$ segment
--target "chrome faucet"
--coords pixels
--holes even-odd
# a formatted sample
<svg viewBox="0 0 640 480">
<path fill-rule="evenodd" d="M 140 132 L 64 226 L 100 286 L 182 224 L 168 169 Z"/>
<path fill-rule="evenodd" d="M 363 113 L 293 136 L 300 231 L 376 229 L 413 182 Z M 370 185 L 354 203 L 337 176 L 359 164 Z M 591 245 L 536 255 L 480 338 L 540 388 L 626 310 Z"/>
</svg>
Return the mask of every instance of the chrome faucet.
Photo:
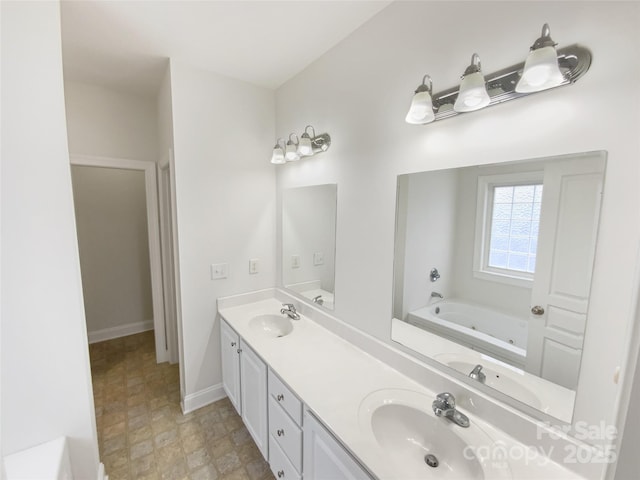
<svg viewBox="0 0 640 480">
<path fill-rule="evenodd" d="M 477 364 L 469 374 L 468 376 L 472 379 L 479 381 L 479 382 L 484 384 L 486 380 L 486 375 L 482 371 L 483 366 L 481 364 Z"/>
<path fill-rule="evenodd" d="M 468 417 L 457 410 L 456 409 L 455 397 L 451 393 L 446 392 L 438 394 L 432 405 L 433 410 L 436 416 L 444 417 L 452 421 L 458 425 L 465 428 L 469 427 L 470 422 Z"/>
<path fill-rule="evenodd" d="M 431 294 L 431 298 L 438 298 L 442 299 L 444 298 L 442 294 L 438 293 L 439 292 L 432 291 Z"/>
<path fill-rule="evenodd" d="M 313 302 L 319 305 L 323 305 L 324 301 L 324 300 L 322 297 L 322 295 L 318 295 L 312 299 Z"/>
<path fill-rule="evenodd" d="M 294 305 L 289 303 L 285 303 L 284 305 L 283 303 L 283 308 L 280 310 L 281 314 L 285 314 L 290 318 L 294 320 L 298 320 L 300 319 L 300 315 L 298 314 Z"/>
</svg>

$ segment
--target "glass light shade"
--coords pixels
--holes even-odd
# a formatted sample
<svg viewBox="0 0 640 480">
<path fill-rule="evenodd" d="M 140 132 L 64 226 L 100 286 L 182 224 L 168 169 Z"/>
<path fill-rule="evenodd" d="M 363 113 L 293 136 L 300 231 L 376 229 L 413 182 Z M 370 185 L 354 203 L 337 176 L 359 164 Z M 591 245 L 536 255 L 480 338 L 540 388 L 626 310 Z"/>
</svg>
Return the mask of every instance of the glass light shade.
<svg viewBox="0 0 640 480">
<path fill-rule="evenodd" d="M 427 91 L 422 91 L 415 94 L 412 100 L 409 111 L 406 116 L 405 121 L 410 124 L 424 124 L 432 122 L 435 118 L 433 107 L 431 94 Z"/>
<path fill-rule="evenodd" d="M 490 98 L 486 88 L 484 76 L 481 72 L 465 74 L 460 85 L 458 96 L 453 107 L 456 112 L 468 112 L 477 110 L 486 107 L 490 102 Z"/>
<path fill-rule="evenodd" d="M 559 69 L 556 49 L 552 46 L 545 46 L 531 51 L 527 57 L 521 78 L 517 84 L 515 90 L 520 93 L 530 93 L 545 90 L 559 85 L 564 81 L 564 77 Z"/>
<path fill-rule="evenodd" d="M 311 139 L 306 133 L 301 136 L 298 146 L 297 151 L 300 156 L 309 156 L 313 155 L 313 149 Z"/>
<path fill-rule="evenodd" d="M 272 164 L 282 164 L 286 163 L 285 156 L 283 149 L 278 145 L 275 146 L 277 147 L 274 147 L 272 156 L 271 161 Z"/>
<path fill-rule="evenodd" d="M 285 157 L 286 161 L 296 161 L 300 159 L 300 157 L 297 152 L 297 145 L 290 141 L 288 141 L 286 145 L 285 153 Z"/>
</svg>

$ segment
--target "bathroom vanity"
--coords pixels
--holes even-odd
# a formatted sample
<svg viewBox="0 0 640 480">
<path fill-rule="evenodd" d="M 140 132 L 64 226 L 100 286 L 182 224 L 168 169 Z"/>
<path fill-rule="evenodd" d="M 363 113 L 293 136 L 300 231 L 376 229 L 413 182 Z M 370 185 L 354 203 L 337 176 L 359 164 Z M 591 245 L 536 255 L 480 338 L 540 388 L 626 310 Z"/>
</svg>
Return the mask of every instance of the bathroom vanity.
<svg viewBox="0 0 640 480">
<path fill-rule="evenodd" d="M 492 418 L 491 408 L 482 393 L 467 390 L 454 379 L 423 366 L 393 348 L 359 332 L 314 306 L 296 302 L 301 318 L 294 321 L 279 313 L 283 303 L 292 301 L 287 293 L 277 289 L 218 299 L 221 334 L 224 386 L 230 398 L 277 478 L 415 478 L 428 475 L 434 478 L 582 478 L 577 472 L 569 470 L 540 453 L 538 446 L 522 444 L 481 416 L 481 412 Z M 469 429 L 434 414 L 431 403 L 445 388 L 457 397 L 459 409 L 471 419 Z M 426 383 L 419 382 L 397 369 L 404 362 L 412 368 L 411 377 L 422 376 Z M 425 460 L 425 453 L 435 457 L 435 465 Z"/>
</svg>

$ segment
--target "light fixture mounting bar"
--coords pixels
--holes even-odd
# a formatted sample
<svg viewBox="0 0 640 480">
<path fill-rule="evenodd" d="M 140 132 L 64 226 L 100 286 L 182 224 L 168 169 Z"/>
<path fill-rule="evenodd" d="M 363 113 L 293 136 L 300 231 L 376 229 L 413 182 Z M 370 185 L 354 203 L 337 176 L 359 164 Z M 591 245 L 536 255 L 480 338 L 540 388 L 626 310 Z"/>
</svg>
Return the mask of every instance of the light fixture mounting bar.
<svg viewBox="0 0 640 480">
<path fill-rule="evenodd" d="M 315 154 L 327 151 L 331 144 L 331 138 L 328 133 L 324 133 L 316 136 L 311 139 L 311 142 L 314 155 Z"/>
<path fill-rule="evenodd" d="M 515 88 L 522 74 L 524 62 L 512 66 L 490 74 L 485 74 L 485 79 L 490 99 L 488 107 L 539 92 L 523 93 L 516 92 Z M 565 78 L 559 86 L 573 84 L 587 72 L 591 64 L 591 54 L 589 50 L 578 45 L 571 45 L 557 50 L 559 67 Z M 446 119 L 461 114 L 452 109 L 459 92 L 459 85 L 447 90 L 433 94 L 433 107 L 435 111 L 435 121 Z"/>
</svg>

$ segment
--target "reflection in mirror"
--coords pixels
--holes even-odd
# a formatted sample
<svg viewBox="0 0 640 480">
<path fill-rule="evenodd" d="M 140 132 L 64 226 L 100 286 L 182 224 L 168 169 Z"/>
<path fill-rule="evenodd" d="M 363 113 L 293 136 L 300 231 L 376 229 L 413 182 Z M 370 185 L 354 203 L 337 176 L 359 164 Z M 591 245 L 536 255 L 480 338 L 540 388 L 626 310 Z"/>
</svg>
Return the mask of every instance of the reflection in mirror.
<svg viewBox="0 0 640 480">
<path fill-rule="evenodd" d="M 571 422 L 581 360 L 601 204 L 606 152 L 593 152 L 550 158 L 409 174 L 398 176 L 392 339 L 459 373 L 458 377 L 484 389 L 489 387 L 560 420 Z"/>
<path fill-rule="evenodd" d="M 282 271 L 284 288 L 289 289 L 323 307 L 332 310 L 334 309 L 334 275 L 337 186 L 332 184 L 287 189 L 283 191 L 282 208 Z"/>
</svg>

